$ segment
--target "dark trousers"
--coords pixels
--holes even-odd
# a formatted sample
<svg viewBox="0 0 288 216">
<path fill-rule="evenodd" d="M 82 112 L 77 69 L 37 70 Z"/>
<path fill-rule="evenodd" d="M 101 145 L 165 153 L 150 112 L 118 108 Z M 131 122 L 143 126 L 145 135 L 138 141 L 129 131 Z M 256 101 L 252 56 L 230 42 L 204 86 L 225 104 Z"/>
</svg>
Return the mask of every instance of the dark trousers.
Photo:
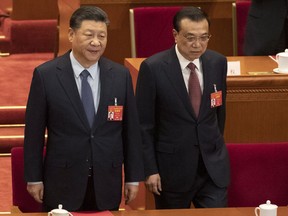
<svg viewBox="0 0 288 216">
<path fill-rule="evenodd" d="M 202 159 L 201 156 L 199 162 L 198 170 L 195 182 L 191 190 L 186 192 L 170 192 L 163 190 L 160 195 L 154 195 L 156 208 L 159 209 L 177 209 L 190 208 L 192 202 L 195 208 L 208 208 L 227 207 L 227 188 L 220 188 L 216 186 L 208 174 Z M 181 184 L 181 182 L 178 183 Z"/>
<path fill-rule="evenodd" d="M 89 178 L 88 176 L 88 180 L 86 192 L 84 199 L 84 200 L 81 207 L 80 207 L 79 211 L 91 211 L 98 210 L 98 208 L 96 204 L 96 201 L 94 189 L 94 183 L 92 174 Z"/>
<path fill-rule="evenodd" d="M 278 42 L 276 49 L 275 55 L 276 54 L 282 52 L 284 52 L 288 47 L 288 18 L 286 18 L 283 30 L 279 39 Z"/>
<path fill-rule="evenodd" d="M 81 206 L 77 211 L 97 211 L 98 209 L 95 198 L 94 187 L 93 179 L 92 175 L 88 177 L 88 180 L 86 192 L 83 202 Z M 45 202 L 43 205 L 43 210 L 44 212 L 48 212 L 59 207 L 53 207 L 45 205 Z M 65 209 L 65 206 L 63 206 L 64 208 Z M 67 209 L 66 209 L 66 210 L 71 211 Z"/>
<path fill-rule="evenodd" d="M 116 208 L 108 209 L 99 209 L 96 203 L 95 193 L 94 190 L 94 186 L 93 175 L 91 175 L 88 179 L 87 189 L 86 192 L 84 200 L 82 205 L 78 211 L 102 211 L 104 210 L 117 211 L 119 210 L 119 206 L 114 207 Z"/>
<path fill-rule="evenodd" d="M 104 210 L 117 211 L 119 210 L 119 206 L 114 207 L 116 208 L 108 209 L 99 209 L 96 203 L 95 193 L 94 191 L 94 187 L 93 174 L 91 173 L 88 178 L 88 180 L 86 192 L 83 202 L 80 208 L 77 210 L 75 211 L 102 211 Z M 43 206 L 43 210 L 44 212 L 48 212 L 58 207 L 50 207 L 44 204 Z M 71 211 L 67 209 L 66 209 L 66 210 Z M 63 207 L 65 208 L 65 206 Z"/>
</svg>

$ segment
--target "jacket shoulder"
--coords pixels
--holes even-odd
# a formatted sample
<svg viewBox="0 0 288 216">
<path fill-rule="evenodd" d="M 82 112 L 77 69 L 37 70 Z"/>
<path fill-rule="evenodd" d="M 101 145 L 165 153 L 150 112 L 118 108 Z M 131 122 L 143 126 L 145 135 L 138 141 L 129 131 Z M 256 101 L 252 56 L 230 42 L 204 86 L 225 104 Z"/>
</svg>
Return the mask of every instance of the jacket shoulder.
<svg viewBox="0 0 288 216">
<path fill-rule="evenodd" d="M 45 62 L 36 67 L 37 70 L 40 71 L 44 71 L 51 70 L 51 68 L 63 67 L 61 66 L 64 65 L 69 64 L 71 65 L 70 57 L 69 56 L 69 51 L 68 53 Z"/>
<path fill-rule="evenodd" d="M 100 68 L 103 67 L 101 68 L 109 69 L 126 72 L 130 72 L 127 70 L 129 69 L 124 66 L 105 57 L 101 57 L 99 61 Z"/>
<path fill-rule="evenodd" d="M 227 63 L 227 57 L 222 54 L 212 50 L 206 50 L 205 53 L 199 58 L 201 59 L 206 62 L 206 61 L 213 62 L 220 62 Z"/>
<path fill-rule="evenodd" d="M 151 56 L 144 60 L 144 62 L 149 63 L 147 64 L 153 65 L 154 63 L 159 64 L 159 62 L 163 61 L 164 62 L 168 61 L 170 59 L 175 57 L 176 58 L 177 58 L 174 46 L 172 48 L 162 51 Z"/>
</svg>

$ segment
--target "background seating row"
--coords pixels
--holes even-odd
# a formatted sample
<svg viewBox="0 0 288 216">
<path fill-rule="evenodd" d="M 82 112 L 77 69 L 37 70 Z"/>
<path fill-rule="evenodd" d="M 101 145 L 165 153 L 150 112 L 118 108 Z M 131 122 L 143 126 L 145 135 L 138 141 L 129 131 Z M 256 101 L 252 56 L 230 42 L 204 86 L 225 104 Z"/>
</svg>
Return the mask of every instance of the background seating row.
<svg viewBox="0 0 288 216">
<path fill-rule="evenodd" d="M 172 31 L 173 27 L 172 23 L 174 15 L 183 7 L 181 6 L 172 6 L 168 7 L 162 6 L 163 7 L 140 7 L 129 10 L 130 25 L 131 45 L 131 57 L 145 58 L 170 47 L 174 44 L 174 39 L 172 35 Z M 233 54 L 237 56 L 243 55 L 243 46 L 245 34 L 246 22 L 248 13 L 251 3 L 250 1 L 237 1 L 232 3 L 232 9 L 233 45 Z"/>
<path fill-rule="evenodd" d="M 23 53 L 34 53 L 49 52 L 56 53 L 57 45 L 56 47 L 58 36 L 58 22 L 56 19 L 46 20 L 13 20 L 7 16 L 2 22 L 2 36 L 0 39 L 0 49 L 1 53 L 8 53 L 12 54 Z"/>
</svg>

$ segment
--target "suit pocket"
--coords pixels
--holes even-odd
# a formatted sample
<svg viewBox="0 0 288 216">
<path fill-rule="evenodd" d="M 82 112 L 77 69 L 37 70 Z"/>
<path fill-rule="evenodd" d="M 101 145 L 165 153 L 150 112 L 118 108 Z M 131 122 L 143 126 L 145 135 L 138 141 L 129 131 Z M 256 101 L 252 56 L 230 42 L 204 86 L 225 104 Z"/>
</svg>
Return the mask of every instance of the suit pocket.
<svg viewBox="0 0 288 216">
<path fill-rule="evenodd" d="M 174 144 L 165 143 L 161 142 L 160 142 L 158 143 L 157 143 L 156 147 L 156 151 L 164 153 L 171 153 L 171 154 L 175 152 L 175 148 L 176 148 Z"/>
</svg>

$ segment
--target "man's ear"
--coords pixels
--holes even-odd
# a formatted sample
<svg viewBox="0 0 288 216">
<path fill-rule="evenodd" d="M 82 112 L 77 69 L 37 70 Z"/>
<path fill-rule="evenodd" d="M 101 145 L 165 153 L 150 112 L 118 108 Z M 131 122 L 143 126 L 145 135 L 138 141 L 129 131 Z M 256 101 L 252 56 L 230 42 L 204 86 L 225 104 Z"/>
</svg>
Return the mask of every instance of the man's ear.
<svg viewBox="0 0 288 216">
<path fill-rule="evenodd" d="M 177 43 L 177 38 L 178 34 L 177 30 L 173 29 L 172 32 L 174 39 L 175 43 Z"/>
<path fill-rule="evenodd" d="M 73 29 L 71 28 L 69 28 L 68 33 L 68 38 L 71 43 L 73 41 L 74 33 L 75 33 Z"/>
</svg>

